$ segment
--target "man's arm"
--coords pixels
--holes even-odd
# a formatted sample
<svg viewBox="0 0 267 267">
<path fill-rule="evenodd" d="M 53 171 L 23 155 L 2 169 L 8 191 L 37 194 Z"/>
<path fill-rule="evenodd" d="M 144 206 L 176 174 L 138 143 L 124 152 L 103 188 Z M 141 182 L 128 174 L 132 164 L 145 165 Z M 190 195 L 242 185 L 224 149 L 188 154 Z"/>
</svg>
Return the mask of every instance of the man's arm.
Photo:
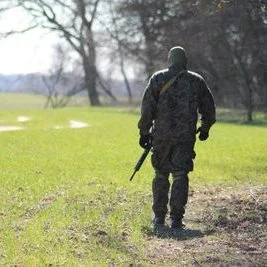
<svg viewBox="0 0 267 267">
<path fill-rule="evenodd" d="M 200 88 L 199 107 L 199 112 L 201 116 L 201 129 L 200 131 L 207 133 L 208 133 L 211 127 L 216 121 L 216 112 L 214 100 L 212 94 L 203 78 L 200 82 Z"/>
<path fill-rule="evenodd" d="M 141 108 L 141 117 L 138 123 L 139 132 L 141 136 L 145 136 L 150 134 L 150 132 L 149 132 L 155 118 L 157 103 L 157 98 L 155 85 L 154 76 L 152 76 L 149 81 L 147 85 L 143 96 Z"/>
</svg>

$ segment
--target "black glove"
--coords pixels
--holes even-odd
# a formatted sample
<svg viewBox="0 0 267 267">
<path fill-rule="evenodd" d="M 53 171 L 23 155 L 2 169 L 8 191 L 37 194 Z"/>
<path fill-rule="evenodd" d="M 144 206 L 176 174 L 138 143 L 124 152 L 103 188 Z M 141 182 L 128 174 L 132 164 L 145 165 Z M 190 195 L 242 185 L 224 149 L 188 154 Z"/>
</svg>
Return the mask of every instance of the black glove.
<svg viewBox="0 0 267 267">
<path fill-rule="evenodd" d="M 152 139 L 151 135 L 140 135 L 139 144 L 142 148 L 146 149 L 151 147 L 152 143 Z"/>
<path fill-rule="evenodd" d="M 199 139 L 200 141 L 204 141 L 208 139 L 209 135 L 209 132 L 205 131 L 204 132 L 200 126 L 197 130 L 196 134 L 200 133 L 199 134 Z"/>
</svg>

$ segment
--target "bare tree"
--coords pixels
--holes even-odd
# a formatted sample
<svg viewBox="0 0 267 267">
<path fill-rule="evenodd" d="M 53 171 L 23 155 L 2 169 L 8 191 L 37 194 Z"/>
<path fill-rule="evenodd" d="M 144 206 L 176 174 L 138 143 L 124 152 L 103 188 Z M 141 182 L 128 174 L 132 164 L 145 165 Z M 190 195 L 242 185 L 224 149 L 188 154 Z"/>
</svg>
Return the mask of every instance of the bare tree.
<svg viewBox="0 0 267 267">
<path fill-rule="evenodd" d="M 126 73 L 125 66 L 125 58 L 124 51 L 123 47 L 121 39 L 120 41 L 121 36 L 120 36 L 118 27 L 116 17 L 114 13 L 113 7 L 110 2 L 110 7 L 109 11 L 111 16 L 111 20 L 112 28 L 111 30 L 107 29 L 110 34 L 110 38 L 115 40 L 116 44 L 116 53 L 118 54 L 119 62 L 119 67 L 124 80 L 125 85 L 128 96 L 128 100 L 129 104 L 132 104 L 132 92 L 129 80 Z"/>
<path fill-rule="evenodd" d="M 262 81 L 267 74 L 266 69 L 266 58 L 262 55 L 266 55 L 266 46 L 263 42 L 267 40 L 267 26 L 264 20 L 263 14 L 261 11 L 263 6 L 261 6 L 262 2 L 258 1 L 251 1 L 247 0 L 240 2 L 230 1 L 221 14 L 218 15 L 217 23 L 213 19 L 213 23 L 216 27 L 216 34 L 214 34 L 217 46 L 212 50 L 217 54 L 223 54 L 225 58 L 228 58 L 228 67 L 225 67 L 222 78 L 227 81 L 234 91 L 239 93 L 235 99 L 235 102 L 238 98 L 246 109 L 247 117 L 247 121 L 250 122 L 253 120 L 253 112 L 257 105 L 256 100 L 257 94 L 266 91 L 265 86 L 258 81 Z"/>
<path fill-rule="evenodd" d="M 84 83 L 87 90 L 91 105 L 95 106 L 100 105 L 99 95 L 96 89 L 97 70 L 96 67 L 96 44 L 94 38 L 93 26 L 96 16 L 100 0 L 33 0 L 3 0 L 0 7 L 4 10 L 6 8 L 20 8 L 30 15 L 34 24 L 51 31 L 57 32 L 61 37 L 65 39 L 70 46 L 76 51 L 80 58 L 83 66 L 84 78 Z"/>
<path fill-rule="evenodd" d="M 74 73 L 70 73 L 66 71 L 67 65 L 69 61 L 69 58 L 66 52 L 61 45 L 57 45 L 55 48 L 54 60 L 48 75 L 43 75 L 42 80 L 45 86 L 46 104 L 45 102 L 44 108 L 48 108 L 50 106 L 53 108 L 57 108 L 66 106 L 70 101 L 73 96 L 80 92 L 84 90 L 83 83 L 80 77 Z"/>
<path fill-rule="evenodd" d="M 191 69 L 195 70 L 209 76 L 215 89 L 214 91 L 217 102 L 226 106 L 245 107 L 247 114 L 247 122 L 253 119 L 252 115 L 254 108 L 267 97 L 266 88 L 267 74 L 266 70 L 267 12 L 267 0 L 249 0 L 239 1 L 233 0 L 225 1 L 201 0 L 195 1 L 193 6 L 191 1 L 183 0 L 171 1 L 135 0 L 123 1 L 118 2 L 118 12 L 124 15 L 119 18 L 123 22 L 119 32 L 128 37 L 123 40 L 127 45 L 128 51 L 146 66 L 147 75 L 166 64 L 165 56 L 170 47 L 178 44 L 186 47 L 189 54 L 189 65 Z M 135 46 L 139 41 L 139 47 Z"/>
</svg>

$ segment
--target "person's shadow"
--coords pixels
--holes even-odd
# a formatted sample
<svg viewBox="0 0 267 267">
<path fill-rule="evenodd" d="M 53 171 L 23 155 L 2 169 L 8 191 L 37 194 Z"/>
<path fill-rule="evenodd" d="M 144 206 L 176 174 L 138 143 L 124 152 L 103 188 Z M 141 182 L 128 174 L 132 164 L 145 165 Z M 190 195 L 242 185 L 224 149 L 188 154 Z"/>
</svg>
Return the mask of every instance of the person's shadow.
<svg viewBox="0 0 267 267">
<path fill-rule="evenodd" d="M 191 239 L 204 237 L 205 235 L 205 233 L 200 230 L 196 229 L 182 228 L 173 229 L 166 225 L 162 226 L 156 226 L 149 228 L 151 227 L 143 227 L 143 232 L 148 236 L 154 236 L 160 238 L 165 238 L 170 239 L 170 238 L 178 240 L 186 240 Z"/>
</svg>

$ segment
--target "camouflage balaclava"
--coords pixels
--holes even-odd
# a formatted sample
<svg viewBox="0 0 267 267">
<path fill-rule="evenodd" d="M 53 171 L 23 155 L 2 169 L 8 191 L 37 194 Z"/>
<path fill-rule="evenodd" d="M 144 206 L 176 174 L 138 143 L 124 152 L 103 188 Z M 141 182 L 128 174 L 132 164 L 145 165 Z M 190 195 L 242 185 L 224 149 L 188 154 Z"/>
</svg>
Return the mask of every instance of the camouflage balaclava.
<svg viewBox="0 0 267 267">
<path fill-rule="evenodd" d="M 186 67 L 187 63 L 187 58 L 186 53 L 183 47 L 177 46 L 172 48 L 171 48 L 168 54 L 168 65 L 169 67 L 174 66 Z"/>
</svg>

